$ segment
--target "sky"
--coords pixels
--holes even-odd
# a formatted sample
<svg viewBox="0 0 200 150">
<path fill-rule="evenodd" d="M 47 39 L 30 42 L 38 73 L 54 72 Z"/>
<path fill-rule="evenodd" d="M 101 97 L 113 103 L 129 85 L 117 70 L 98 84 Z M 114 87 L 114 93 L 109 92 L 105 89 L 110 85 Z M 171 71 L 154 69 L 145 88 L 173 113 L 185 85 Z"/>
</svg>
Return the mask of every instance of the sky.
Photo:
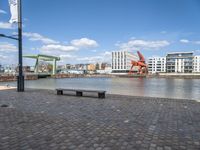
<svg viewBox="0 0 200 150">
<path fill-rule="evenodd" d="M 68 64 L 106 62 L 111 62 L 111 51 L 126 50 L 135 53 L 139 49 L 146 58 L 154 56 L 165 56 L 168 52 L 193 51 L 196 55 L 200 55 L 200 0 L 58 0 L 22 0 L 23 35 L 23 54 L 43 54 L 57 56 L 61 57 L 59 64 Z M 0 37 L 0 64 L 17 64 L 17 42 L 12 40 Z M 17 25 L 9 24 L 10 14 L 8 0 L 0 0 L 0 34 L 13 35 L 17 35 Z M 32 65 L 35 61 L 24 57 L 24 65 Z"/>
</svg>

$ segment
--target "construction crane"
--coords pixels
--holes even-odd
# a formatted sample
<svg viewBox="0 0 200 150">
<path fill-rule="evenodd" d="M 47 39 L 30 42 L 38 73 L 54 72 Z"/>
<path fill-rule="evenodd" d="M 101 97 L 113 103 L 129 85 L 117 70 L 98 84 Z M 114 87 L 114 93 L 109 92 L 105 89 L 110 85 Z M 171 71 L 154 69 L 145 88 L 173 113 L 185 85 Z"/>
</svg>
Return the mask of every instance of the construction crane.
<svg viewBox="0 0 200 150">
<path fill-rule="evenodd" d="M 131 64 L 132 64 L 131 68 L 129 72 L 130 75 L 132 72 L 133 67 L 136 66 L 138 67 L 138 72 L 136 72 L 140 74 L 144 74 L 148 73 L 148 67 L 145 61 L 145 59 L 143 55 L 138 51 L 137 52 L 139 59 L 138 61 L 131 60 Z"/>
</svg>

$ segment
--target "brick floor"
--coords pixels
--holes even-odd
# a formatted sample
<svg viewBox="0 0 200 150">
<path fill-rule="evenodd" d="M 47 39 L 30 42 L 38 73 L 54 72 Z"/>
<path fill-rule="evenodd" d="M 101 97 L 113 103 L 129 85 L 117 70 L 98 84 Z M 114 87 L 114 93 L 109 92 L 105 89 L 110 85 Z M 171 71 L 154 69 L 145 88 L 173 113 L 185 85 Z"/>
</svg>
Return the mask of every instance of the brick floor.
<svg viewBox="0 0 200 150">
<path fill-rule="evenodd" d="M 13 90 L 0 91 L 0 106 L 6 104 L 10 107 L 0 107 L 0 150 L 46 150 L 54 150 L 59 149 L 68 150 L 130 150 L 192 150 L 200 150 L 200 103 L 192 100 L 183 100 L 125 96 L 113 95 L 107 95 L 106 99 L 102 99 L 85 97 L 78 97 L 67 95 L 61 96 L 57 96 L 54 91 L 42 90 L 28 90 L 20 94 Z"/>
</svg>

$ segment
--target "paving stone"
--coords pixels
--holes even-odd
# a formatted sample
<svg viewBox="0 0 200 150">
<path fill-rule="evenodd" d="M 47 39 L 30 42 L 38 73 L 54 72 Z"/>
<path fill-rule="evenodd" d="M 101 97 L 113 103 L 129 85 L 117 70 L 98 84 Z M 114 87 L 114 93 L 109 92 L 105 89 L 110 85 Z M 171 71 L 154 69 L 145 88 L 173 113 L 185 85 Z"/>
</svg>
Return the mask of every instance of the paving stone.
<svg viewBox="0 0 200 150">
<path fill-rule="evenodd" d="M 163 148 L 161 147 L 157 147 L 157 150 L 163 150 Z"/>
<path fill-rule="evenodd" d="M 172 150 L 171 147 L 167 146 L 165 146 L 164 149 L 167 150 Z"/>
<path fill-rule="evenodd" d="M 98 150 L 115 150 L 119 149 L 132 150 L 182 150 L 187 149 L 196 150 L 200 150 L 200 118 L 200 103 L 190 100 L 158 98 L 140 97 L 113 95 L 107 95 L 105 99 L 100 100 L 97 98 L 66 96 L 68 95 L 57 96 L 55 91 L 47 90 L 31 90 L 29 89 L 24 92 L 20 93 L 13 90 L 5 91 L 0 91 L 0 104 L 8 104 L 13 107 L 0 107 L 0 150 L 14 150 L 18 149 L 23 150 L 36 150 L 45 149 L 52 150 L 59 149 Z"/>
</svg>

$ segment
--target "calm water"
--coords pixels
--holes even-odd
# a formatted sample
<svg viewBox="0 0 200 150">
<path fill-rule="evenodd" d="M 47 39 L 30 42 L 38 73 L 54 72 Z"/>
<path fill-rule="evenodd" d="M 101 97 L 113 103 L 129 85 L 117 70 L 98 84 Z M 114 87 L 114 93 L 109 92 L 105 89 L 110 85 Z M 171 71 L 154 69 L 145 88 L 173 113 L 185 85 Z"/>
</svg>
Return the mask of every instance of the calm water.
<svg viewBox="0 0 200 150">
<path fill-rule="evenodd" d="M 181 79 L 149 78 L 96 78 L 66 78 L 62 79 L 42 79 L 31 81 L 26 81 L 25 86 L 29 88 L 51 89 L 60 88 L 58 87 L 68 88 L 95 89 L 106 90 L 108 93 L 113 94 L 131 95 L 138 96 L 164 97 L 171 98 L 180 98 L 193 99 L 200 100 L 200 80 L 198 79 Z M 13 85 L 16 86 L 16 82 L 10 82 L 9 85 Z M 7 83 L 0 83 L 1 85 L 5 85 Z"/>
</svg>

